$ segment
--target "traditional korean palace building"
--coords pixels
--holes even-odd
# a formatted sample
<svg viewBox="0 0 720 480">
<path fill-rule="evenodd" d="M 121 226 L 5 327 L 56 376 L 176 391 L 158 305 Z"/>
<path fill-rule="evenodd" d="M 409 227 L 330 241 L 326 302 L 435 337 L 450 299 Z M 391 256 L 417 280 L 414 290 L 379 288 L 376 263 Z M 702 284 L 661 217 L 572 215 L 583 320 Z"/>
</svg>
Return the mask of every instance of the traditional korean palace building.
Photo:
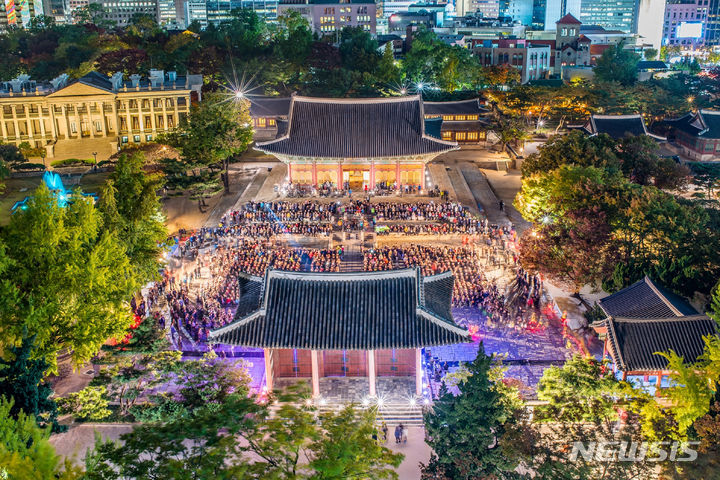
<svg viewBox="0 0 720 480">
<path fill-rule="evenodd" d="M 210 333 L 211 342 L 264 349 L 266 386 L 271 391 L 275 378 L 309 378 L 314 396 L 320 395 L 320 378 L 337 376 L 368 377 L 368 395 L 376 397 L 376 376 L 415 377 L 416 395 L 422 395 L 421 348 L 430 346 L 469 342 L 469 332 L 453 323 L 450 302 L 454 280 L 451 272 L 424 277 L 417 268 L 381 272 L 317 273 L 268 270 L 264 278 L 240 275 L 240 301 L 234 322 Z"/>
<path fill-rule="evenodd" d="M 604 340 L 603 357 L 609 356 L 617 373 L 624 379 L 630 380 L 652 392 L 669 386 L 667 360 L 656 353 L 672 350 L 683 357 L 686 362 L 692 363 L 702 354 L 704 346 L 703 336 L 717 334 L 716 324 L 712 319 L 700 314 L 684 299 L 666 290 L 647 277 L 599 301 L 599 306 L 607 316 L 604 320 L 594 323 L 593 327 Z"/>
<path fill-rule="evenodd" d="M 665 141 L 666 138 L 651 133 L 647 128 L 642 116 L 638 114 L 636 115 L 592 115 L 587 122 L 582 128 L 588 135 L 606 134 L 616 140 L 621 139 L 628 135 L 636 136 L 645 135 L 659 141 Z"/>
<path fill-rule="evenodd" d="M 681 148 L 684 155 L 696 161 L 717 161 L 720 157 L 720 111 L 706 110 L 702 109 L 694 113 L 689 113 L 679 118 L 664 121 L 663 123 L 670 127 L 670 135 Z"/>
<path fill-rule="evenodd" d="M 423 102 L 424 116 L 426 123 L 426 130 L 446 141 L 454 141 L 460 144 L 476 144 L 486 140 L 489 123 L 484 117 L 488 112 L 481 104 L 479 98 L 469 100 L 445 102 Z M 286 122 L 289 116 L 291 97 L 253 97 L 251 101 L 250 112 L 253 121 L 256 141 L 265 141 L 275 139 L 278 134 L 278 122 Z M 438 120 L 442 120 L 437 123 L 429 124 Z"/>
<path fill-rule="evenodd" d="M 480 100 L 476 98 L 470 100 L 446 102 L 423 102 L 425 120 L 441 118 L 441 136 L 443 140 L 454 141 L 460 144 L 477 144 L 487 139 L 488 122 L 482 117 L 489 112 L 479 105 Z"/>
<path fill-rule="evenodd" d="M 437 122 L 425 122 L 423 103 L 420 96 L 362 99 L 335 99 L 292 96 L 287 121 L 278 120 L 278 136 L 275 140 L 257 143 L 255 148 L 276 157 L 288 165 L 289 182 L 305 185 L 333 184 L 337 187 L 358 190 L 365 188 L 373 189 L 380 182 L 400 188 L 406 185 L 425 187 L 425 165 L 438 155 L 458 148 L 457 143 L 440 139 Z"/>
</svg>

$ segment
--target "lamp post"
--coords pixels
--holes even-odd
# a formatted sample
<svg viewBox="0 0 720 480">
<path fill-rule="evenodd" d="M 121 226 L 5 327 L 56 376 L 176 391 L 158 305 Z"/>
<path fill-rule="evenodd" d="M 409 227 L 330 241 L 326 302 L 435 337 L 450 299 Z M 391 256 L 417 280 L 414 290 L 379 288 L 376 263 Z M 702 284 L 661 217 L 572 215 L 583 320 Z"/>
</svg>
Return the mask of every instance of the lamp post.
<svg viewBox="0 0 720 480">
<path fill-rule="evenodd" d="M 97 169 L 97 158 L 98 152 L 94 151 L 92 154 L 94 158 L 94 163 L 93 170 L 96 171 Z"/>
</svg>

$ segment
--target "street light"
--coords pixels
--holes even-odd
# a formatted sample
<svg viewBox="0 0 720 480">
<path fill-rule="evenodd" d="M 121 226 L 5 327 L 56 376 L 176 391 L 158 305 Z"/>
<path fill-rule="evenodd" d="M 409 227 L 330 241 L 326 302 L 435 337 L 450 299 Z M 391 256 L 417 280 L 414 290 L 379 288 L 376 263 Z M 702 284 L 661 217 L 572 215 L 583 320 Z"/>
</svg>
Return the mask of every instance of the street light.
<svg viewBox="0 0 720 480">
<path fill-rule="evenodd" d="M 93 170 L 96 170 L 97 168 L 97 158 L 98 152 L 94 151 L 92 154 L 94 158 L 94 163 Z"/>
</svg>

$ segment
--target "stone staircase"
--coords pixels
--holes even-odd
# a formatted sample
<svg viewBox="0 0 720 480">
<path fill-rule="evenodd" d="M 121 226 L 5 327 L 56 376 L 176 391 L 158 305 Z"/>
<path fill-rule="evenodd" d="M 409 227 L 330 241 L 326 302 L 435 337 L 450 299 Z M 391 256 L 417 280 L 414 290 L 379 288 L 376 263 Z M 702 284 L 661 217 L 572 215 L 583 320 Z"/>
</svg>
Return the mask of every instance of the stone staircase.
<svg viewBox="0 0 720 480">
<path fill-rule="evenodd" d="M 384 422 L 391 428 L 399 424 L 406 426 L 414 426 L 421 427 L 424 425 L 423 418 L 423 407 L 417 404 L 412 406 L 408 403 L 389 402 L 381 407 L 374 405 L 370 406 L 356 405 L 356 408 L 366 409 L 373 408 L 377 410 L 376 422 L 379 426 Z M 317 406 L 320 413 L 336 411 L 345 406 L 345 404 L 340 404 L 329 403 Z M 392 437 L 392 429 L 388 434 Z"/>
<path fill-rule="evenodd" d="M 363 271 L 363 256 L 360 248 L 359 243 L 345 241 L 345 249 L 342 260 L 340 264 L 340 272 L 356 272 Z"/>
<path fill-rule="evenodd" d="M 70 139 L 63 139 L 57 140 L 53 147 L 53 156 L 48 158 L 49 162 L 74 158 L 84 160 L 94 160 L 93 152 L 97 152 L 97 161 L 107 160 L 116 150 L 117 141 L 116 137 L 94 137 L 96 138 Z"/>
</svg>

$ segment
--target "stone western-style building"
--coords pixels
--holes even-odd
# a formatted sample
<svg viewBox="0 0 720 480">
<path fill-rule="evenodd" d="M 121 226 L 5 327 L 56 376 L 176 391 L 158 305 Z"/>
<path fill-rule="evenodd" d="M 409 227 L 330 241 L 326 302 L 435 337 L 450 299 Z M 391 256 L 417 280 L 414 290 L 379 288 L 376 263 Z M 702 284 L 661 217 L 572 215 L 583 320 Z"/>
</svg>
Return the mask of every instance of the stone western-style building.
<svg viewBox="0 0 720 480">
<path fill-rule="evenodd" d="M 609 356 L 619 376 L 653 392 L 669 386 L 669 376 L 672 372 L 667 369 L 667 360 L 656 352 L 667 352 L 671 350 L 682 356 L 687 363 L 692 363 L 702 354 L 704 346 L 703 336 L 718 334 L 715 321 L 700 313 L 681 297 L 670 292 L 646 277 L 636 283 L 600 300 L 598 304 L 606 316 L 604 320 L 594 323 L 593 327 L 604 341 L 603 357 Z"/>
<path fill-rule="evenodd" d="M 68 158 L 93 159 L 94 152 L 99 160 L 107 158 L 123 146 L 151 141 L 159 134 L 174 129 L 188 112 L 192 102 L 201 100 L 202 75 L 179 76 L 174 72 L 151 70 L 147 79 L 135 74 L 126 80 L 121 72 L 108 77 L 94 71 L 72 82 L 66 74 L 46 83 L 32 81 L 27 74 L 0 84 L 0 135 L 3 142 L 17 145 L 26 141 L 33 147 L 44 148 L 48 159 L 64 159 Z"/>
<path fill-rule="evenodd" d="M 376 396 L 376 377 L 409 377 L 415 379 L 415 395 L 423 394 L 422 347 L 469 342 L 469 332 L 454 323 L 450 303 L 454 279 L 450 272 L 432 276 L 422 276 L 419 269 L 403 269 L 382 272 L 316 273 L 268 270 L 263 278 L 246 275 L 240 275 L 240 301 L 234 322 L 210 333 L 210 341 L 217 343 L 264 349 L 266 388 L 272 390 L 275 379 L 296 378 L 310 380 L 314 397 L 320 395 L 320 379 L 324 377 L 364 377 L 368 379 L 367 392 L 370 397 Z"/>
<path fill-rule="evenodd" d="M 677 119 L 665 120 L 663 123 L 670 128 L 669 137 L 674 139 L 676 144 L 680 146 L 684 155 L 695 161 L 717 161 L 720 157 L 720 111 L 702 109 L 695 112 L 691 112 Z"/>
<path fill-rule="evenodd" d="M 276 157 L 288 165 L 289 182 L 299 185 L 333 185 L 338 188 L 349 188 L 353 190 L 373 189 L 380 183 L 401 188 L 409 185 L 425 189 L 425 165 L 438 155 L 458 148 L 456 142 L 442 140 L 439 121 L 425 120 L 424 105 L 420 96 L 361 99 L 335 99 L 292 96 L 290 102 L 287 120 L 276 115 L 277 139 L 257 143 L 255 148 Z"/>
</svg>

